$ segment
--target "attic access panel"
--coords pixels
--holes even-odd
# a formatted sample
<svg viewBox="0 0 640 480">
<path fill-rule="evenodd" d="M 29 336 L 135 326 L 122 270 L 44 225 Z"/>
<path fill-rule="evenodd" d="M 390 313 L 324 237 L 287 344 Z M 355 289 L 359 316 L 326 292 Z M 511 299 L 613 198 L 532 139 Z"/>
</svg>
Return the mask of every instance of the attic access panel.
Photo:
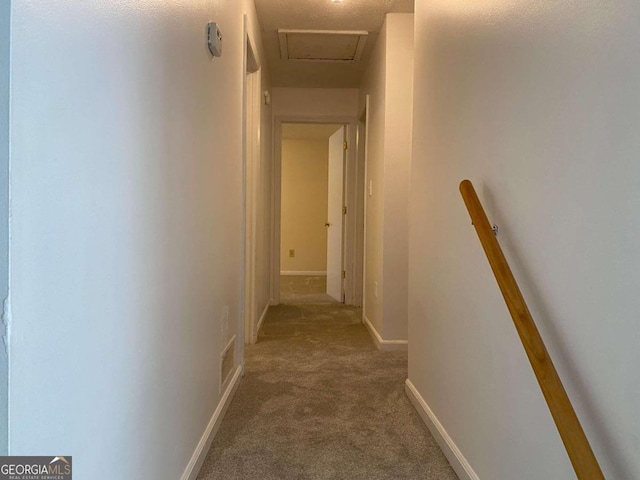
<svg viewBox="0 0 640 480">
<path fill-rule="evenodd" d="M 280 45 L 281 60 L 286 60 L 320 62 L 330 62 L 353 63 L 357 62 L 361 59 L 368 36 L 368 31 L 343 31 L 321 30 L 296 30 L 278 29 Z"/>
</svg>

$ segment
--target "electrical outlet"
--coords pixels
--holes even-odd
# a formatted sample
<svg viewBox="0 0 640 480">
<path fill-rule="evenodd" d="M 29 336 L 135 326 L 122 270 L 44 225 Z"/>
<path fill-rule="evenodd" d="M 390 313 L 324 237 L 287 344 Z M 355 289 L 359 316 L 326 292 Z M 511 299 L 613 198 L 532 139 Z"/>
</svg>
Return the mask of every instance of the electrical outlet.
<svg viewBox="0 0 640 480">
<path fill-rule="evenodd" d="M 371 196 L 373 195 L 373 183 L 371 180 L 369 183 L 368 191 L 368 195 Z"/>
<path fill-rule="evenodd" d="M 378 298 L 378 282 L 376 281 L 374 281 L 374 294 L 375 298 Z"/>
<path fill-rule="evenodd" d="M 291 257 L 291 258 L 295 257 L 295 249 L 290 249 L 289 252 L 289 257 Z"/>
</svg>

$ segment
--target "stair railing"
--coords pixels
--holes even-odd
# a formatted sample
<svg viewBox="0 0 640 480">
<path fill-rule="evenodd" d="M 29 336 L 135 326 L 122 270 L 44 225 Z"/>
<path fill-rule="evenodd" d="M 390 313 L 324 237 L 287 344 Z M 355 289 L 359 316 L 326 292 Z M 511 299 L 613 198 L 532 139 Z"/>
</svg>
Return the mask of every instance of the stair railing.
<svg viewBox="0 0 640 480">
<path fill-rule="evenodd" d="M 543 394 L 577 476 L 578 480 L 592 480 L 605 479 L 582 427 L 559 377 L 509 266 L 472 184 L 468 179 L 460 183 L 460 190 L 476 231 L 494 274 Z"/>
</svg>

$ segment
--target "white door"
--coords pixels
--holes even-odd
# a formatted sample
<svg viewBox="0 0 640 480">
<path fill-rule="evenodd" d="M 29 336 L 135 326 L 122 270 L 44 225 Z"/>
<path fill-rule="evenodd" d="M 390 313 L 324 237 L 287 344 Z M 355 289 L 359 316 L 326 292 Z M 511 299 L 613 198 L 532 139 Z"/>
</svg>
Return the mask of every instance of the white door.
<svg viewBox="0 0 640 480">
<path fill-rule="evenodd" d="M 343 302 L 343 282 L 342 278 L 343 262 L 343 185 L 345 151 L 344 147 L 345 133 L 345 127 L 341 127 L 329 138 L 328 182 L 327 249 L 327 294 L 338 301 Z"/>
</svg>

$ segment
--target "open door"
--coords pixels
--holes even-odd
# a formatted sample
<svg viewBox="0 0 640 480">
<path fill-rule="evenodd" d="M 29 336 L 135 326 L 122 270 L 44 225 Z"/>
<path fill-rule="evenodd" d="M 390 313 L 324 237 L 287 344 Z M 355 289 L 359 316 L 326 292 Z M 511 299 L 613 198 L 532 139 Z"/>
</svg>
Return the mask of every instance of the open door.
<svg viewBox="0 0 640 480">
<path fill-rule="evenodd" d="M 346 127 L 341 127 L 329 138 L 328 185 L 328 212 L 326 225 L 328 230 L 327 239 L 327 294 L 338 301 L 344 302 L 343 279 L 342 275 L 343 267 L 343 222 L 344 190 L 345 134 Z"/>
</svg>

